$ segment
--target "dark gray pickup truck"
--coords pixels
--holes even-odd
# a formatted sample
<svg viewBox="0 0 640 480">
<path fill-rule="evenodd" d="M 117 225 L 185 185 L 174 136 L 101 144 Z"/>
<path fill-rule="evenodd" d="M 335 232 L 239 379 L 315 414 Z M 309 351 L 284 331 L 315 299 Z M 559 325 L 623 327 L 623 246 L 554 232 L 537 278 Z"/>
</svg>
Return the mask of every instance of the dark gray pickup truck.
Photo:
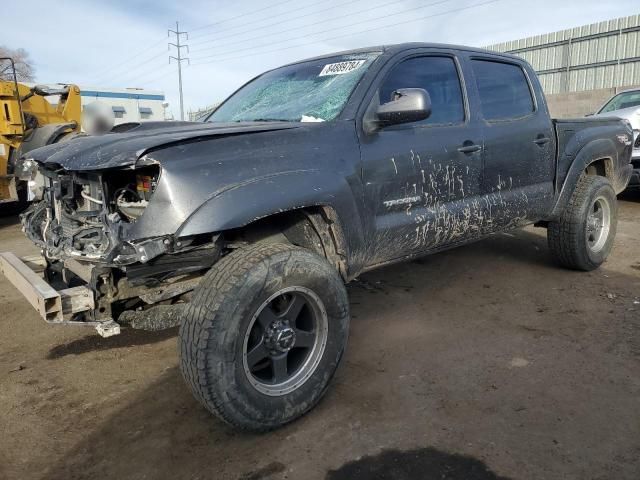
<svg viewBox="0 0 640 480">
<path fill-rule="evenodd" d="M 103 336 L 119 333 L 120 327 L 156 329 L 179 325 L 179 355 L 185 381 L 205 407 L 230 424 L 243 429 L 266 430 L 290 422 L 312 408 L 324 394 L 344 352 L 349 330 L 349 307 L 345 284 L 367 270 L 472 242 L 493 233 L 533 224 L 547 228 L 551 255 L 563 267 L 591 271 L 604 262 L 612 247 L 616 229 L 616 194 L 624 189 L 631 175 L 632 130 L 627 122 L 611 118 L 551 120 L 539 82 L 531 67 L 520 58 L 466 47 L 416 43 L 351 51 L 298 62 L 263 73 L 238 90 L 202 123 L 165 122 L 122 125 L 106 136 L 80 138 L 33 151 L 22 160 L 21 171 L 46 178 L 40 201 L 21 216 L 26 235 L 42 249 L 43 259 L 20 260 L 10 253 L 0 254 L 1 269 L 49 323 L 93 325 Z M 27 266 L 44 268 L 44 280 Z"/>
</svg>

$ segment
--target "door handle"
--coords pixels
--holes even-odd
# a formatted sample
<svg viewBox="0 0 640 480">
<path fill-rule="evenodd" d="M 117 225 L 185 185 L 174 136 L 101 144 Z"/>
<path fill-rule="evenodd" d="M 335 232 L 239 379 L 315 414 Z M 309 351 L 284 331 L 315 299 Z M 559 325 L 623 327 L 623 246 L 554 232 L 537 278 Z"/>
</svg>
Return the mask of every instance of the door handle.
<svg viewBox="0 0 640 480">
<path fill-rule="evenodd" d="M 547 137 L 541 137 L 536 139 L 532 142 L 538 145 L 543 145 L 549 142 L 551 138 Z"/>
<path fill-rule="evenodd" d="M 473 153 L 481 150 L 482 147 L 480 145 L 472 144 L 470 145 L 465 145 L 458 148 L 458 151 L 462 153 Z"/>
</svg>

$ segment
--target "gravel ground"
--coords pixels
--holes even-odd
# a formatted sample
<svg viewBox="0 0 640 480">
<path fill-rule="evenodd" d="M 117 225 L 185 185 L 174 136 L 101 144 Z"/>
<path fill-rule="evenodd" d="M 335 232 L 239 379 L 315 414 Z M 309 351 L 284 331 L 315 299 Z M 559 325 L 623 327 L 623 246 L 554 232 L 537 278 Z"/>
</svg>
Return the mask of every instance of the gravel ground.
<svg viewBox="0 0 640 480">
<path fill-rule="evenodd" d="M 158 333 L 128 331 L 107 340 L 82 327 L 48 327 L 14 288 L 0 278 L 0 479 L 351 479 L 515 479 L 638 480 L 640 469 L 640 194 L 625 196 L 621 202 L 619 230 L 613 254 L 601 270 L 589 273 L 568 272 L 551 265 L 543 230 L 530 228 L 492 237 L 476 244 L 367 274 L 349 286 L 353 318 L 348 353 L 327 396 L 315 410 L 296 423 L 270 434 L 253 435 L 234 432 L 209 415 L 189 394 L 177 368 L 175 330 Z M 35 253 L 12 218 L 0 222 L 0 249 L 23 255 Z"/>
</svg>

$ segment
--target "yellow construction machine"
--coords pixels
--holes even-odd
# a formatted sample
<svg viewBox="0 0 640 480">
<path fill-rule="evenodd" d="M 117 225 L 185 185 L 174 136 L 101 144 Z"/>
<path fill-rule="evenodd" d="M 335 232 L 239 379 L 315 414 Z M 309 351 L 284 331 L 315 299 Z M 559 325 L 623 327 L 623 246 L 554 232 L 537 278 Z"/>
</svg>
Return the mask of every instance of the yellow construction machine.
<svg viewBox="0 0 640 480">
<path fill-rule="evenodd" d="M 19 180 L 15 167 L 19 158 L 30 150 L 61 141 L 81 131 L 81 99 L 79 86 L 73 85 L 66 85 L 53 89 L 42 85 L 30 86 L 18 82 L 13 68 L 13 80 L 5 81 L 0 80 L 0 206 L 12 210 L 24 208 L 25 204 L 29 199 L 27 184 Z M 9 61 L 13 67 L 13 61 L 8 58 L 0 58 L 0 61 Z M 7 202 L 19 202 L 14 205 Z"/>
</svg>

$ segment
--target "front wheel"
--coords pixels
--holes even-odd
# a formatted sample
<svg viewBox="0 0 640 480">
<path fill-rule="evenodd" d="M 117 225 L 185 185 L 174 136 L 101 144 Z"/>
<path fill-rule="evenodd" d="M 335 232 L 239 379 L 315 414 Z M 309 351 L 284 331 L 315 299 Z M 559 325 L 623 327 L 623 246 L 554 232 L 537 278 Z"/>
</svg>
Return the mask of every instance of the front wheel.
<svg viewBox="0 0 640 480">
<path fill-rule="evenodd" d="M 276 428 L 298 418 L 312 408 L 324 394 L 344 352 L 348 334 L 349 314 L 346 290 L 339 274 L 325 259 L 310 251 L 287 244 L 257 244 L 236 251 L 223 258 L 203 279 L 188 308 L 180 330 L 180 352 L 182 373 L 197 399 L 209 410 L 227 423 L 239 428 L 258 431 Z"/>
<path fill-rule="evenodd" d="M 553 257 L 556 262 L 565 267 L 579 270 L 590 271 L 596 269 L 605 261 L 612 249 L 617 226 L 617 201 L 615 193 L 609 181 L 605 177 L 585 175 L 580 179 L 572 196 L 560 220 L 555 222 L 550 222 L 548 226 L 548 242 Z"/>
</svg>

